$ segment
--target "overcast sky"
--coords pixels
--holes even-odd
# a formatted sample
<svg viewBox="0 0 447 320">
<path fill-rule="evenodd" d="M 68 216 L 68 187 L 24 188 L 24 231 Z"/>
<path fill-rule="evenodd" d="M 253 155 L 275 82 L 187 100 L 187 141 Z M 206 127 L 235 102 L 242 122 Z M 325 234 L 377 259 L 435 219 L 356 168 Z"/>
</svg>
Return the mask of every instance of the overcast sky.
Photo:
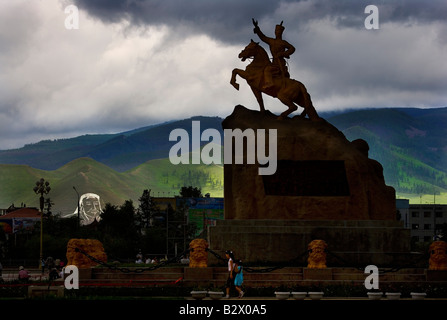
<svg viewBox="0 0 447 320">
<path fill-rule="evenodd" d="M 240 90 L 236 91 L 229 83 L 232 68 L 245 68 L 249 61 L 241 62 L 237 55 L 252 40 L 260 41 L 253 32 L 252 18 L 258 19 L 262 32 L 273 37 L 275 25 L 283 21 L 286 28 L 283 37 L 297 48 L 288 62 L 291 77 L 305 83 L 318 112 L 346 108 L 395 107 L 447 107 L 447 1 L 380 1 L 376 0 L 358 1 L 310 0 L 306 1 L 206 0 L 1 0 L 0 7 L 0 149 L 16 148 L 45 139 L 72 137 L 89 133 L 113 133 L 174 119 L 181 119 L 197 115 L 227 117 L 238 103 L 252 109 L 258 109 L 257 103 L 245 80 L 239 78 Z M 365 7 L 370 4 L 376 5 L 379 11 L 379 30 L 365 29 Z M 70 3 L 79 9 L 79 29 L 67 29 L 64 24 L 72 12 L 64 12 Z M 266 107 L 277 114 L 286 108 L 274 99 L 265 97 Z"/>
</svg>

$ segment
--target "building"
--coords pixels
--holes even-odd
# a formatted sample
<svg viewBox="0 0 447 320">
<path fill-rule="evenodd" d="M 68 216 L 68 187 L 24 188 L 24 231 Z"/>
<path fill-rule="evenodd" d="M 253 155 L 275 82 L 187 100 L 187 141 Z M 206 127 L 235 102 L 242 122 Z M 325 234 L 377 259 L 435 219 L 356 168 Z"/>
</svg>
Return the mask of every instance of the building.
<svg viewBox="0 0 447 320">
<path fill-rule="evenodd" d="M 204 231 L 209 226 L 215 226 L 217 220 L 224 220 L 224 198 L 201 197 L 203 198 L 176 198 L 177 202 L 177 207 L 180 207 L 183 202 L 188 208 L 188 223 L 196 224 L 197 230 L 197 235 Z"/>
<path fill-rule="evenodd" d="M 404 228 L 409 229 L 410 227 L 410 221 L 409 212 L 410 208 L 409 201 L 408 199 L 396 199 L 396 208 L 398 212 L 398 219 L 403 221 L 404 223 Z"/>
<path fill-rule="evenodd" d="M 183 206 L 187 207 L 186 218 L 187 223 L 195 224 L 199 233 L 203 231 L 208 226 L 212 226 L 216 225 L 216 221 L 224 219 L 224 198 L 203 197 L 199 198 L 167 197 L 153 197 L 152 199 L 161 211 L 164 212 L 170 205 L 175 210 Z"/>
<path fill-rule="evenodd" d="M 35 223 L 40 222 L 41 216 L 40 211 L 36 208 L 26 207 L 15 209 L 4 215 L 0 216 L 0 226 L 6 234 L 12 234 L 18 232 L 30 232 L 34 229 Z"/>
<path fill-rule="evenodd" d="M 435 204 L 423 204 L 413 205 L 409 204 L 408 223 L 408 227 L 406 227 L 411 229 L 411 236 L 414 242 L 429 242 L 433 240 L 435 236 L 440 233 L 443 224 L 447 222 L 447 205 Z"/>
</svg>

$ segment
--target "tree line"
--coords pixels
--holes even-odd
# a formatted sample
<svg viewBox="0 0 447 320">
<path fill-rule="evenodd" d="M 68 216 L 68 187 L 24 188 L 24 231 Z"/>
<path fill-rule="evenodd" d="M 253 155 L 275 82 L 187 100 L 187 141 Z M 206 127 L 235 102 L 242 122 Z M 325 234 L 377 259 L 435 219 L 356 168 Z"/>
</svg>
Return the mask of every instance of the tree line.
<svg viewBox="0 0 447 320">
<path fill-rule="evenodd" d="M 162 208 L 154 201 L 150 190 L 144 190 L 136 206 L 132 200 L 127 200 L 119 206 L 106 203 L 100 216 L 100 220 L 89 225 L 79 225 L 77 217 L 62 218 L 58 215 L 46 214 L 43 220 L 43 248 L 44 258 L 50 256 L 56 259 L 66 260 L 66 247 L 69 240 L 73 238 L 94 239 L 101 241 L 110 261 L 117 260 L 123 262 L 134 261 L 138 251 L 148 255 L 157 256 L 174 256 L 176 248 L 178 254 L 187 249 L 196 232 L 196 226 L 188 223 L 186 202 L 182 202 L 174 208 L 169 204 Z M 25 259 L 29 261 L 36 261 L 36 267 L 39 258 L 40 238 L 40 220 L 32 231 L 20 232 L 7 236 L 0 227 L 0 261 L 16 260 Z M 193 187 L 182 187 L 180 191 L 180 197 L 202 197 L 201 189 Z"/>
</svg>

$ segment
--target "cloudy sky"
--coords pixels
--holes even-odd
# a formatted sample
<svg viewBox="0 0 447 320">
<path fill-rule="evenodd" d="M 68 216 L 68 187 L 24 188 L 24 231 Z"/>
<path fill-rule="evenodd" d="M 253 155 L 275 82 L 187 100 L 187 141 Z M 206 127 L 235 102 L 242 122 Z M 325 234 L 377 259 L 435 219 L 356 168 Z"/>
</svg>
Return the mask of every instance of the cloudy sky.
<svg viewBox="0 0 447 320">
<path fill-rule="evenodd" d="M 113 133 L 170 120 L 200 115 L 225 117 L 231 113 L 235 105 L 240 104 L 252 109 L 259 107 L 244 79 L 239 79 L 240 90 L 236 91 L 229 83 L 232 68 L 245 68 L 249 61 L 241 62 L 237 56 L 251 39 L 259 40 L 253 32 L 252 18 L 258 19 L 262 32 L 273 37 L 274 26 L 283 20 L 286 28 L 283 38 L 296 46 L 296 51 L 288 61 L 291 77 L 301 81 L 306 85 L 318 112 L 348 108 L 393 107 L 447 107 L 447 2 L 443 0 L 417 1 L 359 1 L 309 0 L 305 1 L 211 0 L 1 0 L 0 6 L 0 150 L 14 148 L 45 139 L 71 137 L 89 133 Z M 365 26 L 365 7 L 371 3 L 379 9 L 379 29 L 368 30 Z M 75 5 L 79 11 L 79 29 L 66 29 L 66 20 L 70 23 L 73 11 L 64 12 L 68 5 Z M 273 99 L 265 97 L 267 108 L 276 113 L 284 111 L 284 107 Z"/>
</svg>

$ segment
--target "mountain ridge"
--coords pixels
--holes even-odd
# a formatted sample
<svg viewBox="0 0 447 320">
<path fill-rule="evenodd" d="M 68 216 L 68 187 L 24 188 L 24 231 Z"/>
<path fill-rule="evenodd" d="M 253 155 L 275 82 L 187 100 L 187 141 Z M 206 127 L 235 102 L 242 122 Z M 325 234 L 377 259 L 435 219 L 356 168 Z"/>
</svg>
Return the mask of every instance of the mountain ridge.
<svg viewBox="0 0 447 320">
<path fill-rule="evenodd" d="M 114 134 L 85 135 L 73 138 L 42 141 L 16 149 L 0 151 L 0 207 L 6 208 L 12 203 L 37 203 L 37 196 L 31 191 L 35 181 L 43 177 L 51 182 L 52 190 L 49 196 L 55 203 L 55 209 L 67 212 L 75 210 L 76 198 L 73 185 L 82 193 L 91 192 L 100 194 L 104 201 L 120 205 L 124 200 L 131 199 L 136 202 L 144 189 L 151 189 L 156 196 L 171 196 L 185 185 L 194 185 L 202 188 L 203 193 L 211 192 L 211 196 L 223 196 L 223 168 L 219 166 L 194 165 L 176 166 L 170 163 L 168 157 L 170 148 L 177 142 L 169 140 L 169 133 L 176 128 L 182 128 L 190 134 L 192 121 L 196 120 L 200 121 L 202 131 L 209 128 L 217 129 L 222 134 L 221 117 L 198 117 L 176 120 Z M 447 112 L 447 108 L 427 109 L 403 108 L 389 108 L 348 111 L 330 115 L 326 120 L 342 131 L 348 140 L 363 139 L 368 142 L 370 149 L 370 158 L 378 161 L 383 165 L 386 184 L 395 187 L 398 196 L 447 193 Z"/>
<path fill-rule="evenodd" d="M 164 122 L 163 124 L 149 126 L 114 134 L 89 134 L 71 138 L 52 140 L 45 140 L 32 144 L 28 144 L 21 148 L 8 150 L 0 150 L 0 164 L 26 164 L 38 169 L 47 170 L 54 170 L 76 158 L 89 157 L 105 164 L 118 171 L 123 172 L 151 159 L 164 158 L 168 155 L 166 151 L 173 145 L 169 138 L 169 133 L 176 128 L 183 128 L 189 132 L 191 131 L 191 121 L 196 120 L 201 122 L 202 130 L 208 128 L 215 128 L 222 132 L 220 124 L 223 119 L 215 117 L 196 116 L 188 119 Z"/>
</svg>

